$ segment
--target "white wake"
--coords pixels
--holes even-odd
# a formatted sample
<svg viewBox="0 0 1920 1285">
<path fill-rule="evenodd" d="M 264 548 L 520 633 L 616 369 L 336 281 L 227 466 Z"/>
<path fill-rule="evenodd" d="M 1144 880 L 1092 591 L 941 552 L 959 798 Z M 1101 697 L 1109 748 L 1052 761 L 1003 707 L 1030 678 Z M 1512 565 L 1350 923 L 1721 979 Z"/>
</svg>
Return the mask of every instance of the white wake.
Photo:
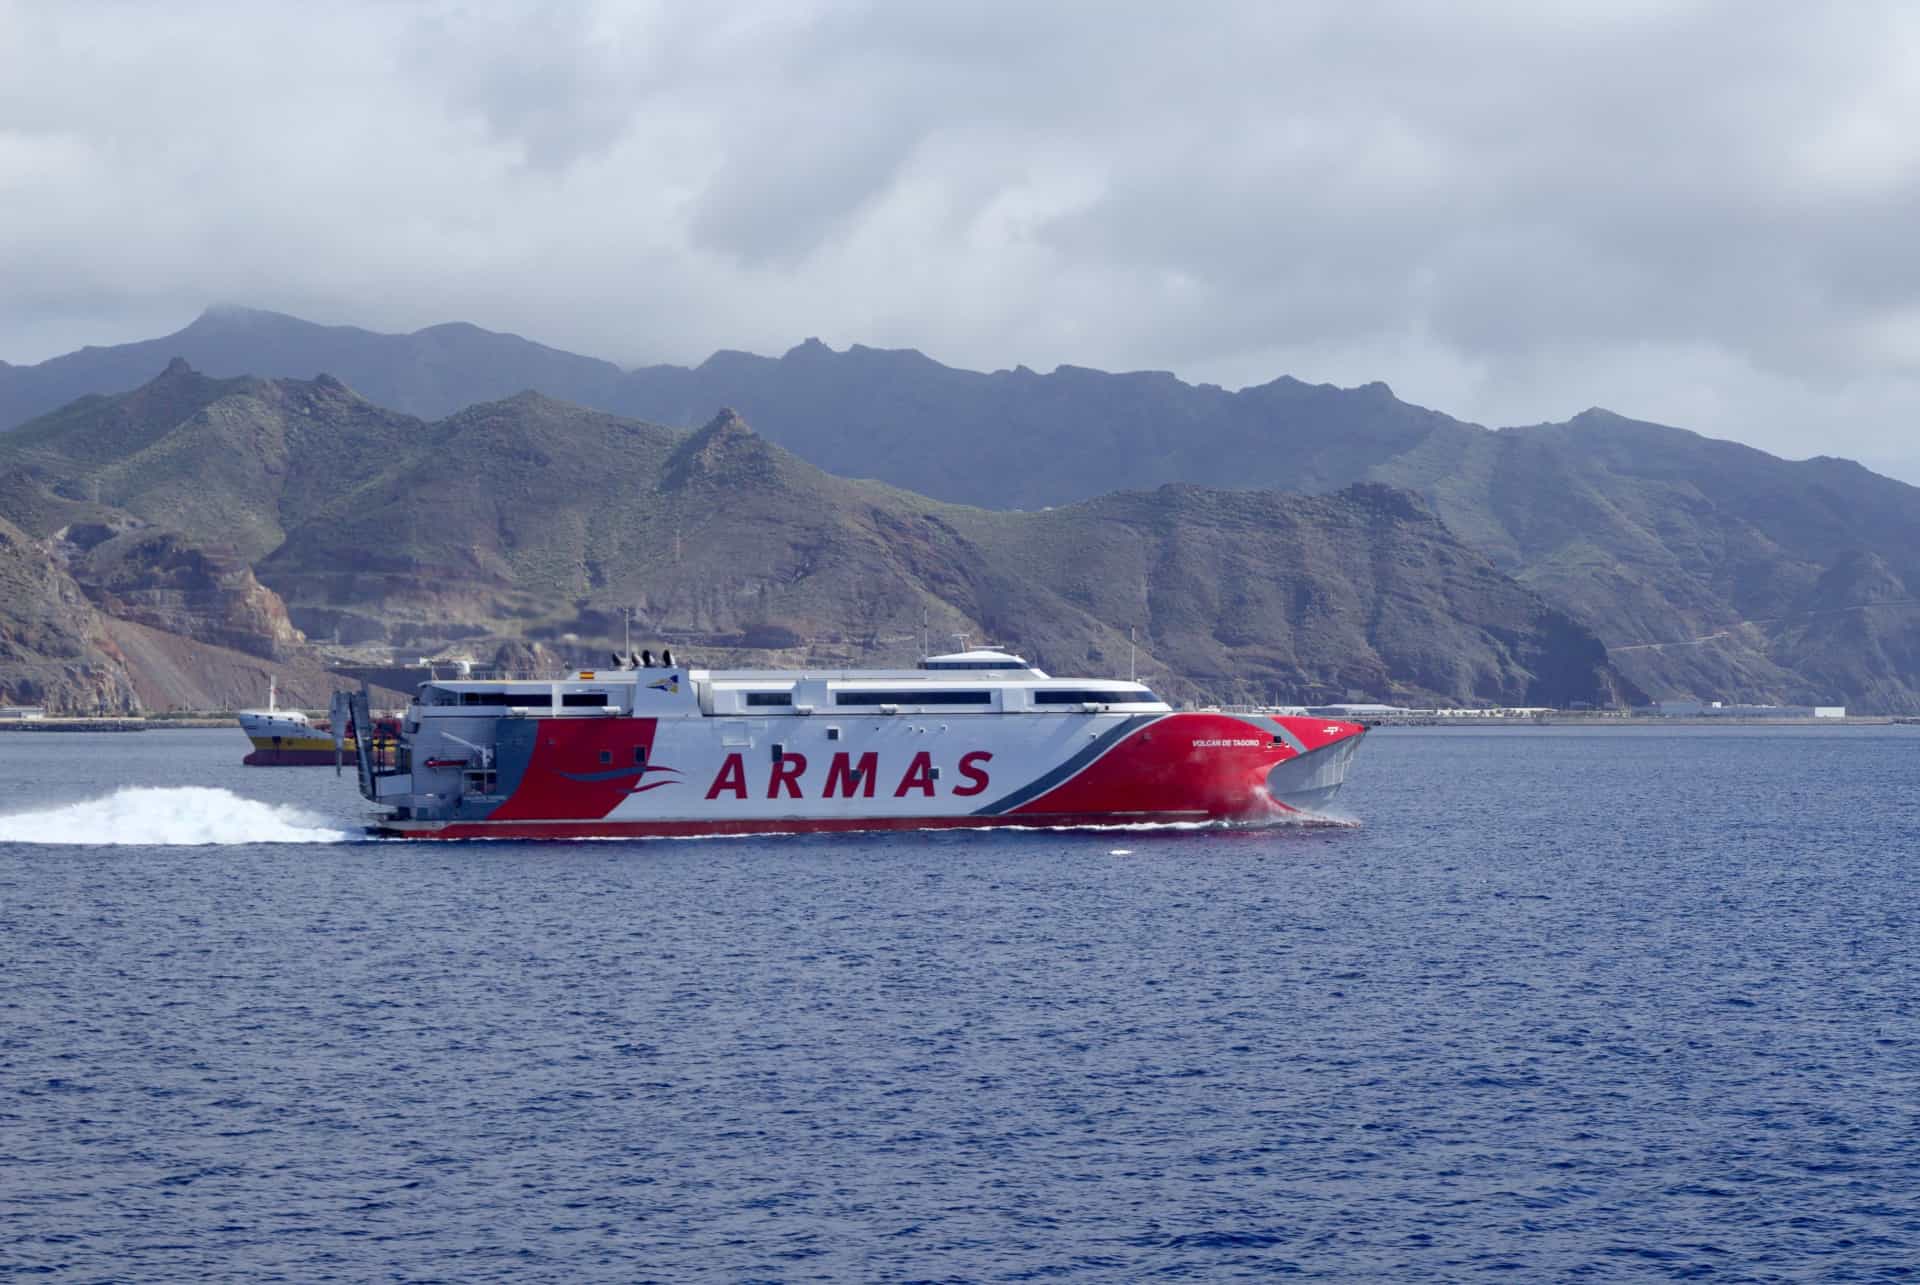
<svg viewBox="0 0 1920 1285">
<path fill-rule="evenodd" d="M 275 805 L 243 797 L 224 789 L 201 787 L 128 787 L 102 798 L 36 811 L 0 816 L 0 842 L 70 845 L 139 845 L 160 846 L 271 843 L 335 843 L 353 836 L 329 823 L 329 819 L 288 805 Z"/>
</svg>

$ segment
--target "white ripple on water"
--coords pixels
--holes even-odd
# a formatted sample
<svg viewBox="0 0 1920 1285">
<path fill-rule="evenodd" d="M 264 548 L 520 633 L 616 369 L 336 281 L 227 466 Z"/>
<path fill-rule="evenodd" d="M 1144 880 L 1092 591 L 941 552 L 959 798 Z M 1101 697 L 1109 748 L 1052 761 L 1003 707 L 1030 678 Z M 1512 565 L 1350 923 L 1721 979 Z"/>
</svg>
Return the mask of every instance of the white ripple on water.
<svg viewBox="0 0 1920 1285">
<path fill-rule="evenodd" d="M 271 804 L 243 797 L 225 789 L 202 787 L 128 787 L 107 796 L 48 809 L 0 816 L 0 842 L 58 845 L 122 845 L 167 846 L 272 843 L 337 843 L 354 837 L 325 818 L 292 806 Z"/>
</svg>

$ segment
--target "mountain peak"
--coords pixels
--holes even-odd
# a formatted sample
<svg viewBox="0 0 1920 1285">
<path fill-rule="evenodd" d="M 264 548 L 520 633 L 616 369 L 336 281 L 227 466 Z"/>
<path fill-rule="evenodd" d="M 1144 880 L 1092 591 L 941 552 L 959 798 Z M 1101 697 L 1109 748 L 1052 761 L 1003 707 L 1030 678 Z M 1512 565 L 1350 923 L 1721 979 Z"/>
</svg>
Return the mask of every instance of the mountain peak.
<svg viewBox="0 0 1920 1285">
<path fill-rule="evenodd" d="M 229 303 L 220 303 L 207 306 L 187 329 L 192 330 L 203 330 L 217 328 L 235 329 L 270 324 L 291 322 L 303 325 L 311 325 L 285 314 Z"/>
<path fill-rule="evenodd" d="M 793 360 L 816 359 L 834 356 L 834 351 L 818 337 L 809 337 L 801 343 L 788 350 L 783 356 L 783 360 Z"/>
<path fill-rule="evenodd" d="M 753 438 L 758 436 L 744 418 L 731 407 L 722 407 L 709 422 L 696 432 L 695 437 L 715 440 L 725 437 L 736 437 Z"/>
<path fill-rule="evenodd" d="M 195 373 L 193 368 L 184 357 L 175 355 L 168 363 L 162 373 L 163 376 L 172 376 L 187 375 Z"/>
<path fill-rule="evenodd" d="M 705 426 L 693 433 L 670 455 L 662 486 L 673 490 L 703 481 L 714 483 L 767 482 L 778 478 L 777 449 L 757 434 L 733 408 L 722 408 Z"/>
<path fill-rule="evenodd" d="M 532 388 L 526 388 L 500 399 L 499 405 L 533 409 L 571 408 L 572 404 Z"/>
</svg>

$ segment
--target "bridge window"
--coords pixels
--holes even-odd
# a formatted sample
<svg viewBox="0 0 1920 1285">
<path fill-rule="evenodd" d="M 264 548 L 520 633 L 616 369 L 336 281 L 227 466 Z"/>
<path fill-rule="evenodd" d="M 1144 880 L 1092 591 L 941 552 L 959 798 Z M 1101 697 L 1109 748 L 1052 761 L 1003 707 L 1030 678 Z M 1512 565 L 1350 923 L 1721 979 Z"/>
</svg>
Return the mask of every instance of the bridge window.
<svg viewBox="0 0 1920 1285">
<path fill-rule="evenodd" d="M 747 706 L 791 706 L 793 702 L 791 691 L 752 691 L 745 694 Z"/>
</svg>

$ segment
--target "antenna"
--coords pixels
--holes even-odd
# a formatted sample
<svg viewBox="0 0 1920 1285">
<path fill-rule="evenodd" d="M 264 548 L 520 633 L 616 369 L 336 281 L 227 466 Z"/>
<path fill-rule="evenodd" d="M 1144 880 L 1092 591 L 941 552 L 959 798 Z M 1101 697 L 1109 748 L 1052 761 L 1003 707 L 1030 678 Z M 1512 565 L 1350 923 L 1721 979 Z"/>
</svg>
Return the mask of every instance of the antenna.
<svg viewBox="0 0 1920 1285">
<path fill-rule="evenodd" d="M 930 657 L 930 649 L 928 637 L 929 625 L 929 610 L 923 602 L 923 613 L 921 643 L 922 661 Z"/>
<path fill-rule="evenodd" d="M 1136 665 L 1135 626 L 1129 625 L 1129 682 L 1137 681 L 1136 674 Z"/>
</svg>

